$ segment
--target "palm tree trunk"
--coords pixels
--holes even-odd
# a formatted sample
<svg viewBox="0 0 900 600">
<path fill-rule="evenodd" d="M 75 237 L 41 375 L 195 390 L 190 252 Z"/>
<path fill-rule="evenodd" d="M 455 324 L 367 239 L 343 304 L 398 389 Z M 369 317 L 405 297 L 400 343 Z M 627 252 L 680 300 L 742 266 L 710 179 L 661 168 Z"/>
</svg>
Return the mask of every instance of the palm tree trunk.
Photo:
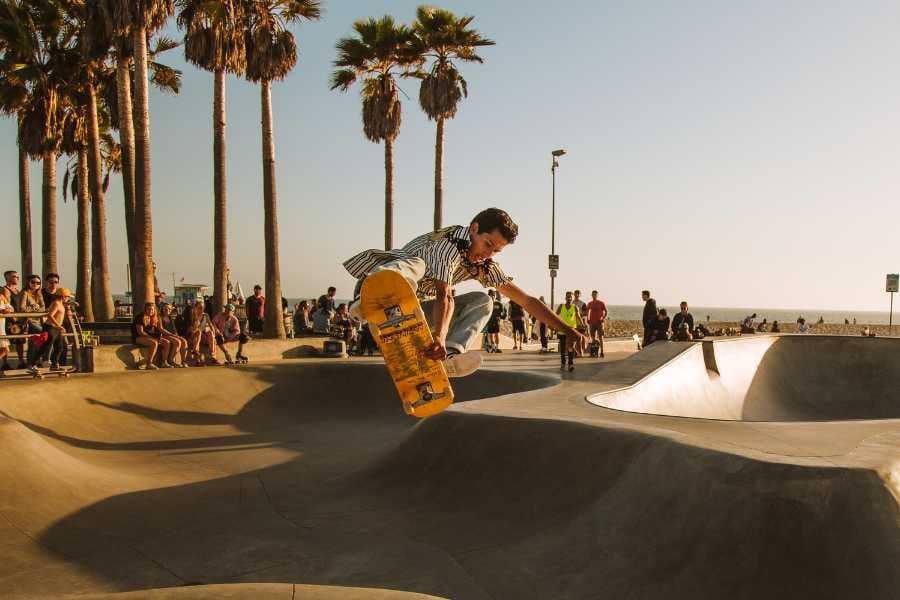
<svg viewBox="0 0 900 600">
<path fill-rule="evenodd" d="M 443 197 L 443 187 L 442 183 L 443 171 L 444 126 L 445 122 L 444 118 L 440 117 L 437 120 L 437 127 L 435 147 L 434 210 L 434 230 L 436 231 L 442 227 Z"/>
<path fill-rule="evenodd" d="M 43 155 L 42 208 L 43 212 L 42 219 L 42 270 L 44 275 L 51 272 L 58 273 L 57 260 L 56 227 L 56 198 L 57 180 L 56 168 L 57 156 L 55 152 L 49 151 Z M 27 277 L 27 273 L 22 276 Z"/>
<path fill-rule="evenodd" d="M 227 214 L 226 191 L 226 148 L 225 73 L 224 69 L 217 69 L 214 75 L 214 112 L 213 117 L 214 137 L 214 245 L 213 302 L 215 312 L 219 312 L 226 302 L 227 286 Z"/>
<path fill-rule="evenodd" d="M 32 235 L 30 196 L 29 159 L 23 148 L 19 144 L 19 170 L 18 174 L 19 182 L 20 233 L 22 268 L 21 276 L 23 279 L 33 272 Z"/>
<path fill-rule="evenodd" d="M 134 229 L 135 211 L 135 186 L 134 179 L 135 175 L 134 158 L 135 146 L 131 86 L 130 58 L 120 57 L 117 63 L 117 89 L 119 117 L 119 132 L 121 152 L 123 192 L 125 207 L 125 220 L 129 270 L 132 281 L 134 279 L 135 251 Z"/>
<path fill-rule="evenodd" d="M 135 146 L 135 210 L 134 229 L 135 253 L 133 283 L 133 302 L 136 311 L 141 310 L 145 303 L 154 301 L 155 293 L 152 252 L 153 237 L 152 228 L 150 142 L 148 64 L 146 28 L 136 27 L 133 31 L 133 41 L 135 68 L 134 110 Z"/>
<path fill-rule="evenodd" d="M 92 299 L 96 318 L 103 322 L 116 320 L 109 280 L 109 264 L 107 248 L 105 198 L 102 181 L 102 160 L 100 152 L 100 139 L 96 95 L 96 91 L 89 73 L 88 92 L 88 158 L 89 176 L 88 180 L 91 199 L 92 217 L 92 268 L 91 281 Z"/>
<path fill-rule="evenodd" d="M 264 337 L 285 339 L 285 332 L 281 301 L 282 295 L 280 279 L 277 203 L 275 180 L 275 160 L 271 98 L 271 82 L 264 80 L 261 84 L 262 142 L 264 197 L 265 285 L 266 298 L 264 320 Z"/>
<path fill-rule="evenodd" d="M 390 250 L 393 246 L 393 154 L 392 141 L 385 139 L 385 144 L 385 249 Z"/>
<path fill-rule="evenodd" d="M 78 215 L 77 234 L 77 267 L 76 300 L 79 305 L 79 310 L 86 322 L 94 322 L 94 317 L 91 290 L 91 278 L 90 201 L 88 180 L 89 176 L 89 162 L 87 149 L 83 147 L 78 150 L 77 163 L 77 211 Z"/>
</svg>

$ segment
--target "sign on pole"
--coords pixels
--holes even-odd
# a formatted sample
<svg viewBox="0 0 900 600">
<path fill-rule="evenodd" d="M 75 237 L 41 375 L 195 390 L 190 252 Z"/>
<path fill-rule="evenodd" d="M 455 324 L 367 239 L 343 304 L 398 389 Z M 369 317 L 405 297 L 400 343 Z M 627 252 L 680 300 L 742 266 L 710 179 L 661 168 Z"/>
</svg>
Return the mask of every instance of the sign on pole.
<svg viewBox="0 0 900 600">
<path fill-rule="evenodd" d="M 551 269 L 550 272 L 550 276 L 551 278 L 555 278 L 557 275 L 557 270 L 555 269 Z"/>
<path fill-rule="evenodd" d="M 886 292 L 900 292 L 900 274 L 887 274 L 886 279 Z"/>
<path fill-rule="evenodd" d="M 549 270 L 559 270 L 559 255 L 552 254 L 548 256 Z"/>
</svg>

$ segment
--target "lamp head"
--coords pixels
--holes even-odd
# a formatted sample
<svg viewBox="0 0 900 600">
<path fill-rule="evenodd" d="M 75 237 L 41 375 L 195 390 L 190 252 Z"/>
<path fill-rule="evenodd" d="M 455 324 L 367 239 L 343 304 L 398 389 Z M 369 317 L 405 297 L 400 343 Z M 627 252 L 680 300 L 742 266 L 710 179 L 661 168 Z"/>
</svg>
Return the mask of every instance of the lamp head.
<svg viewBox="0 0 900 600">
<path fill-rule="evenodd" d="M 558 149 L 551 152 L 552 156 L 557 157 L 559 157 L 566 154 L 566 151 L 563 149 Z"/>
</svg>

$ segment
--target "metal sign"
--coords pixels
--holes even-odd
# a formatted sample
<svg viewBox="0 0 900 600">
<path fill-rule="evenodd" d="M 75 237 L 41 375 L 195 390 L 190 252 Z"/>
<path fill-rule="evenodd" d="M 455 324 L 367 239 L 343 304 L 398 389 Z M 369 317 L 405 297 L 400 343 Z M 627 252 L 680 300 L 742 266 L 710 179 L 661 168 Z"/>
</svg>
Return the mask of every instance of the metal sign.
<svg viewBox="0 0 900 600">
<path fill-rule="evenodd" d="M 900 274 L 887 274 L 886 279 L 886 292 L 896 292 L 900 291 Z"/>
<path fill-rule="evenodd" d="M 551 269 L 550 272 L 550 276 L 551 278 L 555 278 L 557 275 L 557 270 L 555 269 Z"/>
<path fill-rule="evenodd" d="M 550 254 L 552 255 L 548 255 L 549 270 L 559 270 L 559 255 Z"/>
</svg>

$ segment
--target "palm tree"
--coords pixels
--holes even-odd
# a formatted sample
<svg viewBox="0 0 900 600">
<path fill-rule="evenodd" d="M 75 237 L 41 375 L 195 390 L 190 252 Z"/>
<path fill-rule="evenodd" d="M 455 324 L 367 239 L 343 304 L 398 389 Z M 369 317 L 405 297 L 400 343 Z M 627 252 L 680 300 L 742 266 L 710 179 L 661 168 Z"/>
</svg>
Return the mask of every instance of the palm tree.
<svg viewBox="0 0 900 600">
<path fill-rule="evenodd" d="M 271 95 L 271 82 L 283 79 L 295 66 L 297 59 L 297 47 L 294 36 L 288 29 L 289 25 L 303 20 L 317 20 L 320 15 L 320 4 L 318 0 L 242 0 L 246 29 L 246 79 L 261 85 L 263 184 L 264 190 L 265 292 L 268 300 L 265 304 L 264 335 L 270 337 L 285 338 L 285 333 L 281 301 L 282 295 L 280 276 L 276 186 L 275 177 L 275 157 Z"/>
<path fill-rule="evenodd" d="M 457 69 L 454 60 L 482 63 L 483 59 L 476 52 L 477 48 L 496 44 L 492 40 L 482 37 L 479 32 L 469 28 L 474 16 L 456 17 L 451 11 L 427 6 L 419 6 L 412 28 L 416 36 L 416 45 L 421 57 L 432 60 L 430 71 L 416 73 L 422 80 L 419 97 L 420 105 L 430 120 L 436 120 L 434 210 L 434 229 L 439 230 L 442 225 L 443 199 L 443 153 L 445 120 L 455 117 L 460 100 L 467 95 L 467 83 Z"/>
<path fill-rule="evenodd" d="M 90 204 L 88 150 L 86 140 L 86 119 L 84 107 L 74 108 L 72 117 L 68 122 L 63 136 L 62 151 L 68 154 L 75 154 L 76 160 L 74 165 L 70 163 L 67 168 L 63 180 L 63 202 L 67 200 L 70 184 L 73 198 L 77 200 L 77 216 L 76 300 L 86 323 L 95 321 L 91 289 L 91 249 Z"/>
<path fill-rule="evenodd" d="M 336 45 L 338 55 L 333 65 L 339 67 L 332 73 L 330 88 L 346 92 L 359 77 L 363 79 L 361 94 L 363 101 L 362 116 L 364 135 L 374 143 L 385 142 L 385 249 L 393 248 L 393 143 L 399 133 L 401 122 L 401 107 L 395 78 L 420 61 L 412 44 L 414 37 L 410 27 L 396 23 L 392 16 L 386 15 L 379 19 L 370 18 L 356 21 L 353 25 L 356 36 L 341 38 Z"/>
<path fill-rule="evenodd" d="M 236 0 L 178 0 L 181 11 L 178 16 L 178 23 L 185 31 L 185 55 L 187 60 L 203 69 L 214 73 L 213 123 L 214 201 L 214 238 L 213 303 L 215 312 L 220 311 L 226 302 L 227 290 L 227 213 L 226 190 L 226 142 L 225 77 L 226 73 L 242 75 L 246 66 L 245 39 L 239 4 Z"/>
<path fill-rule="evenodd" d="M 7 1 L 0 12 L 0 89 L 2 93 L 2 111 L 8 114 L 17 113 L 19 121 L 18 135 L 20 148 L 31 157 L 43 159 L 42 206 L 42 269 L 44 273 L 57 270 L 56 223 L 56 164 L 62 129 L 66 115 L 60 101 L 60 88 L 71 71 L 74 37 L 62 6 L 49 0 Z"/>
<path fill-rule="evenodd" d="M 12 65 L 16 64 L 15 53 L 29 47 L 28 43 L 22 43 L 23 38 L 28 38 L 28 32 L 22 27 L 28 24 L 27 14 L 21 3 L 11 2 L 0 3 L 0 47 L 3 77 L 0 81 L 0 110 L 6 114 L 17 117 L 17 139 L 21 138 L 22 117 L 17 110 L 26 99 L 27 91 L 23 82 L 9 75 L 13 72 Z M 22 144 L 17 142 L 19 161 L 18 177 L 19 191 L 20 237 L 22 276 L 24 277 L 33 272 L 29 165 L 30 159 Z"/>
<path fill-rule="evenodd" d="M 119 32 L 130 31 L 133 50 L 134 70 L 134 111 L 135 147 L 134 159 L 135 171 L 135 203 L 133 227 L 134 248 L 133 285 L 133 302 L 137 307 L 154 300 L 153 250 L 149 109 L 148 54 L 148 36 L 164 25 L 167 19 L 174 11 L 174 0 L 103 0 L 101 8 L 112 29 Z"/>
<path fill-rule="evenodd" d="M 122 178 L 129 274 L 131 281 L 135 281 L 136 250 L 134 229 L 135 215 L 135 169 L 134 165 L 135 149 L 132 84 L 134 74 L 132 68 L 131 34 L 126 30 L 116 30 L 113 36 L 114 51 L 111 56 L 115 71 L 115 83 L 104 86 L 104 101 L 109 108 L 110 125 L 114 129 L 118 129 Z M 177 47 L 178 43 L 166 37 L 156 38 L 154 47 L 148 50 L 148 61 L 150 68 L 150 82 L 159 90 L 175 94 L 179 93 L 181 84 L 181 71 L 155 61 L 157 55 Z"/>
</svg>

